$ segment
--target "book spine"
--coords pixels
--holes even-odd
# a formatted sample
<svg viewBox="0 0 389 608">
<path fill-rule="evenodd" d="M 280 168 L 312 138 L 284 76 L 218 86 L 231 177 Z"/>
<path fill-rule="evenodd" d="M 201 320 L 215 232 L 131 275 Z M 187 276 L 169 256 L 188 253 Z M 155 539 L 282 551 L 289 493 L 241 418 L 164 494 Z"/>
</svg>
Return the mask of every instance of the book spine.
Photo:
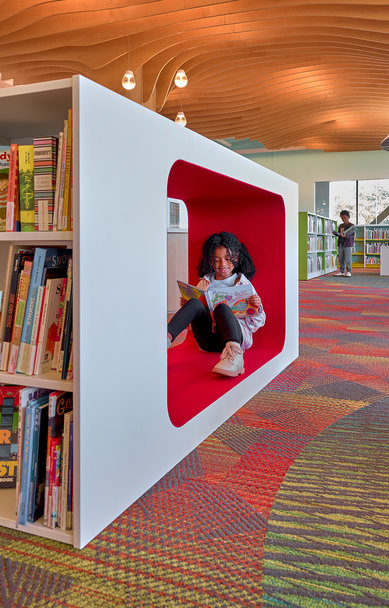
<svg viewBox="0 0 389 608">
<path fill-rule="evenodd" d="M 65 118 L 64 125 L 64 135 L 62 156 L 61 169 L 61 179 L 59 196 L 58 211 L 58 230 L 62 230 L 63 216 L 64 195 L 65 185 L 65 174 L 67 153 L 68 141 L 67 143 L 68 133 L 68 122 Z"/>
<path fill-rule="evenodd" d="M 12 333 L 11 346 L 9 357 L 8 370 L 9 373 L 15 373 L 21 335 L 24 316 L 32 267 L 32 262 L 26 261 L 20 278 L 19 291 L 17 301 L 14 321 Z"/>
<path fill-rule="evenodd" d="M 17 227 L 16 222 L 17 222 L 18 214 L 16 207 L 18 206 L 18 144 L 11 144 L 10 151 L 9 179 L 8 184 L 7 210 L 6 215 L 6 231 L 10 232 L 15 231 Z"/>
<path fill-rule="evenodd" d="M 42 365 L 41 365 L 43 353 L 44 346 L 47 332 L 47 326 L 48 304 L 50 297 L 50 292 L 51 282 L 49 281 L 46 285 L 45 294 L 42 308 L 42 312 L 40 328 L 38 341 L 35 358 L 34 371 L 34 375 L 40 375 L 42 370 Z"/>
<path fill-rule="evenodd" d="M 0 156 L 0 232 L 6 232 L 6 223 L 7 201 L 8 195 L 9 173 L 10 151 L 10 147 L 9 146 L 5 147 L 1 147 Z"/>
<path fill-rule="evenodd" d="M 58 322 L 57 331 L 56 335 L 51 370 L 57 370 L 58 361 L 60 352 L 61 343 L 60 339 L 62 334 L 62 329 L 64 321 L 64 314 L 65 300 L 66 292 L 67 278 L 66 278 L 63 285 L 60 302 L 60 306 L 58 316 Z"/>
<path fill-rule="evenodd" d="M 73 527 L 73 422 L 72 419 L 70 423 L 69 434 L 69 454 L 68 477 L 67 500 L 66 528 L 67 530 L 71 530 Z"/>
<path fill-rule="evenodd" d="M 54 529 L 57 525 L 58 509 L 58 494 L 60 475 L 61 451 L 61 446 L 62 438 L 61 436 L 54 439 L 53 443 L 53 447 L 51 463 L 51 472 L 50 476 L 51 490 L 51 499 L 50 522 L 50 527 Z M 49 494 L 50 496 L 50 489 Z"/>
<path fill-rule="evenodd" d="M 19 351 L 16 369 L 16 373 L 26 373 L 28 365 L 29 353 L 29 347 L 31 338 L 38 288 L 41 284 L 43 275 L 46 252 L 46 250 L 37 247 L 35 251 L 26 305 L 26 309 L 23 322 Z"/>
<path fill-rule="evenodd" d="M 51 428 L 49 424 L 48 428 L 47 437 L 46 462 L 45 480 L 44 491 L 44 520 L 43 522 L 45 526 L 48 526 L 49 520 L 49 511 L 50 507 L 49 502 L 49 494 L 50 476 L 51 464 L 50 460 L 51 456 L 51 445 L 52 441 L 51 434 Z"/>
<path fill-rule="evenodd" d="M 65 298 L 63 311 L 62 315 L 63 319 L 60 332 L 57 348 L 57 354 L 56 367 L 54 368 L 58 371 L 62 371 L 62 366 L 64 351 L 63 353 L 64 336 L 67 317 L 69 313 L 69 302 L 72 291 L 72 259 L 70 258 L 68 262 L 67 277 Z"/>
<path fill-rule="evenodd" d="M 62 164 L 62 159 L 64 139 L 64 134 L 62 130 L 59 134 L 58 147 L 57 161 L 56 182 L 56 186 L 54 200 L 53 223 L 53 230 L 56 231 L 58 230 L 58 217 L 59 201 L 61 180 Z"/>
<path fill-rule="evenodd" d="M 68 313 L 65 322 L 64 334 L 63 345 L 61 348 L 59 360 L 59 371 L 61 371 L 61 379 L 66 380 L 69 362 L 70 352 L 70 345 L 72 329 L 73 310 L 72 299 L 72 289 L 68 306 Z"/>
<path fill-rule="evenodd" d="M 37 473 L 37 458 L 38 452 L 39 430 L 41 413 L 41 409 L 38 407 L 36 407 L 34 412 L 33 419 L 33 431 L 31 445 L 30 477 L 28 491 L 28 499 L 27 520 L 31 522 L 33 521 L 33 512 L 35 493 L 35 488 Z"/>
<path fill-rule="evenodd" d="M 57 140 L 55 137 L 42 137 L 33 139 L 34 149 L 34 186 L 35 198 L 34 202 L 35 214 L 35 230 L 42 231 L 51 231 L 53 228 L 53 216 L 55 192 Z"/>
<path fill-rule="evenodd" d="M 19 192 L 20 214 L 20 221 L 21 231 L 29 232 L 34 231 L 34 149 L 32 145 L 19 145 Z"/>
<path fill-rule="evenodd" d="M 69 412 L 64 415 L 63 449 L 62 468 L 62 483 L 60 507 L 60 528 L 66 531 L 67 509 L 68 482 L 69 468 L 69 448 L 70 428 L 70 424 L 72 417 L 72 412 Z"/>
<path fill-rule="evenodd" d="M 37 348 L 37 344 L 41 322 L 43 308 L 43 304 L 45 291 L 45 286 L 40 285 L 38 289 L 36 305 L 34 316 L 33 327 L 31 337 L 30 347 L 29 351 L 28 362 L 26 372 L 27 375 L 33 375 L 36 354 Z"/>
<path fill-rule="evenodd" d="M 8 303 L 6 311 L 6 319 L 4 331 L 1 358 L 1 363 L 0 368 L 2 371 L 6 371 L 8 366 L 8 362 L 9 348 L 11 339 L 13 322 L 14 317 L 17 294 L 19 274 L 21 258 L 20 254 L 15 254 L 13 263 L 12 274 L 8 299 Z"/>
<path fill-rule="evenodd" d="M 71 204 L 70 200 L 71 194 L 71 175 L 72 153 L 72 111 L 73 110 L 69 109 L 68 114 L 68 126 L 67 143 L 66 156 L 65 175 L 64 194 L 63 211 L 62 226 L 62 230 L 69 230 L 70 226 L 70 208 Z"/>
<path fill-rule="evenodd" d="M 26 526 L 27 520 L 28 498 L 29 479 L 30 475 L 31 447 L 33 428 L 33 408 L 27 406 L 26 410 L 25 423 L 23 449 L 23 459 L 21 483 L 18 513 L 19 511 L 19 523 Z"/>
</svg>

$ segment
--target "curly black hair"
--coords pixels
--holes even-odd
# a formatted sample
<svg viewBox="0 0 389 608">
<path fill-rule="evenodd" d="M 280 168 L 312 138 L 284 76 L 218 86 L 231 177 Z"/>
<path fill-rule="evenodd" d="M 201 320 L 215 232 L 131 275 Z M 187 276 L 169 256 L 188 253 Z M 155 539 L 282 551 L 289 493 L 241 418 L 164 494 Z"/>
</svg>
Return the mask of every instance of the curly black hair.
<svg viewBox="0 0 389 608">
<path fill-rule="evenodd" d="M 209 273 L 215 272 L 214 259 L 214 251 L 219 247 L 225 247 L 230 255 L 231 260 L 234 264 L 234 272 L 243 273 L 249 280 L 255 275 L 256 271 L 254 264 L 248 251 L 244 244 L 240 242 L 238 238 L 232 233 L 221 231 L 223 232 L 211 234 L 204 243 L 202 249 L 202 254 L 197 266 L 197 271 L 200 278 Z"/>
</svg>

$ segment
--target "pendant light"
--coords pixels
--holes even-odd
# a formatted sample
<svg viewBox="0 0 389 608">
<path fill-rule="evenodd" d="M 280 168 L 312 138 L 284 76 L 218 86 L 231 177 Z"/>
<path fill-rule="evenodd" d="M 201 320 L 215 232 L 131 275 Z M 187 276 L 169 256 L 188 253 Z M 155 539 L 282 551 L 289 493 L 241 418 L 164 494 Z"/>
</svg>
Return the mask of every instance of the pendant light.
<svg viewBox="0 0 389 608">
<path fill-rule="evenodd" d="M 122 82 L 121 83 L 123 88 L 127 90 L 131 90 L 135 88 L 136 84 L 135 76 L 134 75 L 133 71 L 128 69 L 124 74 L 122 78 Z M 128 63 L 129 65 L 130 55 L 130 42 L 128 37 Z"/>
<path fill-rule="evenodd" d="M 178 112 L 176 117 L 175 119 L 175 123 L 181 126 L 185 127 L 187 123 L 187 120 L 183 111 L 179 111 L 181 112 Z"/>
<path fill-rule="evenodd" d="M 188 83 L 188 79 L 186 74 L 184 70 L 183 69 L 179 69 L 176 74 L 175 79 L 174 81 L 176 86 L 179 88 L 184 88 Z"/>
<path fill-rule="evenodd" d="M 136 84 L 136 83 L 133 71 L 129 70 L 127 70 L 124 74 L 122 80 L 122 87 L 126 89 L 127 90 L 131 90 L 135 88 Z"/>
</svg>

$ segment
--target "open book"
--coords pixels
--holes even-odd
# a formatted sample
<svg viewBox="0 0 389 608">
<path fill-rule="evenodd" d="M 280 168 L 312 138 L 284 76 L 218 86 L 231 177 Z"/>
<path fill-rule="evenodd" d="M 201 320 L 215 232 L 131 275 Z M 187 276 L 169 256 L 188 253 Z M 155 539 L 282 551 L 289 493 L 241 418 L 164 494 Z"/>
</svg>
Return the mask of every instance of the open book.
<svg viewBox="0 0 389 608">
<path fill-rule="evenodd" d="M 237 318 L 241 318 L 257 314 L 258 308 L 251 306 L 248 302 L 248 298 L 255 293 L 251 284 L 237 285 L 236 286 L 215 288 L 213 284 L 206 292 L 200 289 L 187 283 L 177 281 L 178 286 L 182 297 L 186 300 L 193 298 L 201 299 L 208 307 L 211 313 L 218 303 L 224 303 L 228 305 Z"/>
</svg>

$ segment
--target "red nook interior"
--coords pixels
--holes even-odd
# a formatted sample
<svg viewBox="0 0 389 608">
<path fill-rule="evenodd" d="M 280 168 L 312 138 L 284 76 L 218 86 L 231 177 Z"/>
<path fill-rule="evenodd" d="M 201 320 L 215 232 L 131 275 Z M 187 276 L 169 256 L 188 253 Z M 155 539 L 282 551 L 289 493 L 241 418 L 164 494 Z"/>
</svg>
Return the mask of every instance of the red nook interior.
<svg viewBox="0 0 389 608">
<path fill-rule="evenodd" d="M 285 336 L 285 211 L 283 198 L 279 195 L 179 159 L 172 166 L 168 180 L 168 197 L 185 201 L 188 213 L 188 245 L 189 283 L 196 285 L 199 279 L 196 273 L 196 266 L 200 256 L 202 244 L 211 233 L 223 231 L 233 232 L 247 246 L 257 271 L 252 281 L 261 298 L 267 317 L 265 325 L 254 334 L 253 346 L 245 352 L 245 374 L 235 378 L 222 377 L 210 372 L 219 359 L 219 353 L 206 353 L 199 350 L 190 331 L 184 343 L 168 350 L 168 414 L 173 425 L 179 428 L 278 354 L 283 348 Z"/>
</svg>

